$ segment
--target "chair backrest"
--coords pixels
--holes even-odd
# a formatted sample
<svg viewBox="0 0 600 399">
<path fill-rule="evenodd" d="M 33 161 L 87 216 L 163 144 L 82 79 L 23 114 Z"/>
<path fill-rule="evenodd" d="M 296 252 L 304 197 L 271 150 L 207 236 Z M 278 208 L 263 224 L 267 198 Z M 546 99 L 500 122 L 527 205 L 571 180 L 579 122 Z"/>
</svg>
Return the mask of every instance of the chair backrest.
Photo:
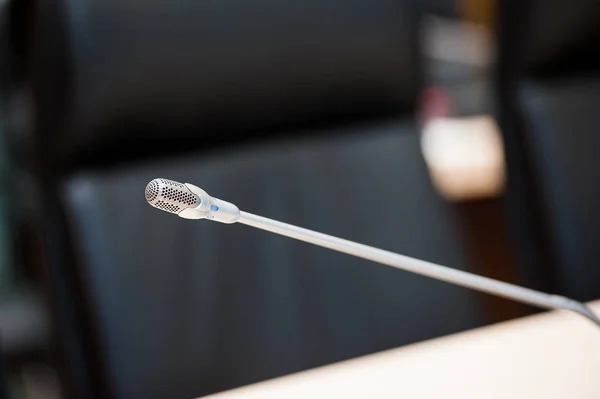
<svg viewBox="0 0 600 399">
<path fill-rule="evenodd" d="M 138 182 L 152 177 L 144 167 L 150 159 L 165 170 L 186 170 L 191 179 L 201 171 L 207 182 L 220 176 L 214 165 L 239 172 L 220 179 L 252 196 L 257 193 L 247 185 L 254 180 L 267 193 L 276 187 L 288 187 L 279 173 L 260 182 L 254 174 L 266 165 L 283 163 L 277 149 L 263 155 L 267 161 L 231 154 L 229 163 L 208 158 L 207 162 L 188 162 L 185 153 L 201 154 L 209 147 L 300 131 L 331 132 L 328 128 L 351 125 L 355 136 L 361 121 L 377 124 L 388 118 L 411 115 L 420 84 L 418 46 L 419 11 L 412 1 L 385 0 L 340 2 L 332 0 L 282 1 L 94 0 L 83 2 L 53 1 L 36 3 L 31 12 L 32 47 L 28 51 L 28 83 L 32 92 L 38 182 L 45 248 L 57 322 L 63 336 L 64 364 L 74 398 L 123 398 L 142 393 L 146 397 L 211 392 L 373 350 L 398 341 L 389 333 L 378 343 L 356 337 L 351 343 L 335 340 L 335 332 L 321 331 L 336 348 L 303 348 L 319 342 L 314 326 L 300 330 L 297 324 L 314 314 L 300 310 L 284 308 L 298 299 L 282 291 L 278 281 L 254 281 L 261 275 L 271 279 L 286 278 L 289 269 L 282 263 L 280 275 L 251 273 L 244 265 L 244 255 L 209 239 L 186 255 L 171 235 L 169 251 L 160 252 L 161 230 L 189 238 L 204 231 L 168 223 L 161 214 L 148 226 Z M 280 248 L 279 241 L 241 241 L 260 267 L 269 268 L 279 259 L 295 264 L 315 258 Z M 197 269 L 189 256 L 211 256 L 210 244 L 221 245 L 208 264 L 236 265 L 238 274 L 249 281 L 241 294 L 231 299 L 231 284 L 239 284 L 221 271 L 216 277 L 203 275 L 212 269 Z M 263 319 L 266 331 L 232 331 L 239 323 L 218 310 L 224 309 L 239 317 L 259 302 L 258 316 L 265 318 L 274 307 L 284 320 Z M 163 335 L 161 327 L 146 334 L 138 326 L 156 326 L 155 313 L 172 317 L 158 322 L 181 326 L 182 330 Z M 264 350 L 264 364 L 235 364 L 240 348 L 253 359 L 260 359 Z M 337 149 L 343 165 L 361 145 L 350 142 L 347 149 Z M 256 347 L 244 340 L 271 335 L 267 348 Z M 299 341 L 296 348 L 284 347 L 286 332 Z M 433 322 L 455 329 L 462 323 L 434 318 Z M 392 149 L 377 138 L 373 152 Z M 333 269 L 338 264 L 318 251 L 319 258 Z M 118 231 L 111 230 L 111 221 L 127 221 Z M 179 275 L 166 268 L 178 265 L 187 271 Z M 331 295 L 325 290 L 331 304 L 345 295 Z M 265 258 L 262 250 L 285 255 Z M 237 336 L 236 346 L 221 335 Z M 377 268 L 378 281 L 389 281 Z M 352 324 L 358 319 L 340 314 Z M 301 150 L 304 157 L 312 157 L 310 150 Z M 390 286 L 385 292 L 400 297 Z M 238 299 L 251 298 L 247 307 Z M 465 320 L 475 312 L 464 310 Z M 313 335 L 299 336 L 297 331 L 306 331 Z M 168 257 L 180 253 L 179 262 Z M 302 165 L 298 158 L 288 165 Z M 259 287 L 271 289 L 263 295 Z M 162 285 L 168 275 L 174 279 Z M 301 173 L 296 180 L 306 182 Z M 144 275 L 154 279 L 144 283 Z M 173 365 L 172 373 L 163 372 Z M 213 277 L 220 285 L 212 286 Z"/>
<path fill-rule="evenodd" d="M 6 371 L 4 363 L 4 360 L 1 349 L 0 347 L 0 399 L 8 399 L 8 389 L 6 381 Z"/>
<path fill-rule="evenodd" d="M 200 2 L 189 0 L 140 2 L 115 0 L 94 1 L 77 4 L 62 0 L 41 4 L 35 10 L 32 30 L 36 32 L 31 51 L 31 82 L 37 108 L 37 131 L 44 133 L 45 152 L 54 154 L 54 159 L 62 164 L 75 165 L 161 155 L 206 147 L 220 143 L 312 126 L 348 123 L 366 118 L 392 116 L 412 111 L 420 84 L 417 40 L 418 13 L 410 1 L 379 0 L 374 2 L 355 0 L 342 3 L 335 0 L 292 2 L 266 0 L 250 3 L 238 0 Z M 154 140 L 155 145 L 140 150 L 138 139 Z"/>
<path fill-rule="evenodd" d="M 529 285 L 586 300 L 600 297 L 600 269 L 596 266 L 600 253 L 600 213 L 596 204 L 600 201 L 600 186 L 596 183 L 600 177 L 600 162 L 594 149 L 600 146 L 599 136 L 595 133 L 600 126 L 600 115 L 596 110 L 600 96 L 600 3 L 592 0 L 575 1 L 499 1 L 498 39 L 499 57 L 497 80 L 498 115 L 504 136 L 508 170 L 508 195 L 521 254 L 521 272 Z"/>
</svg>

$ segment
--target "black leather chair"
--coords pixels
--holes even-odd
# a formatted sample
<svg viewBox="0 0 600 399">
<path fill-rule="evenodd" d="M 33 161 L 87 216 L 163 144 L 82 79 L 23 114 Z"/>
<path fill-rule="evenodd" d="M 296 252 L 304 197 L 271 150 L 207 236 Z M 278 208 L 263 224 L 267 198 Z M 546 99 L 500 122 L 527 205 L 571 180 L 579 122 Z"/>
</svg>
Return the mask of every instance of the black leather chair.
<svg viewBox="0 0 600 399">
<path fill-rule="evenodd" d="M 246 210 L 310 228 L 463 269 L 468 267 L 451 213 L 429 183 L 412 114 L 420 85 L 418 45 L 419 10 L 410 2 L 385 0 L 365 1 L 185 1 L 92 0 L 87 2 L 41 1 L 33 7 L 27 81 L 32 90 L 40 217 L 58 331 L 62 339 L 64 375 L 73 398 L 189 398 L 481 325 L 483 318 L 476 293 L 245 227 L 186 221 L 147 206 L 142 193 L 148 181 L 157 176 L 192 182 Z"/>
<path fill-rule="evenodd" d="M 6 372 L 4 364 L 4 360 L 0 347 L 0 399 L 8 399 L 8 389 L 6 381 L 6 376 L 5 374 Z"/>
<path fill-rule="evenodd" d="M 600 114 L 597 109 L 600 99 L 600 3 L 593 0 L 566 2 L 558 0 L 499 1 L 498 37 L 499 61 L 496 85 L 498 96 L 498 114 L 506 144 L 510 208 L 520 249 L 522 276 L 529 285 L 584 300 L 600 298 L 600 240 L 600 185 L 600 159 L 596 151 L 600 146 Z"/>
</svg>

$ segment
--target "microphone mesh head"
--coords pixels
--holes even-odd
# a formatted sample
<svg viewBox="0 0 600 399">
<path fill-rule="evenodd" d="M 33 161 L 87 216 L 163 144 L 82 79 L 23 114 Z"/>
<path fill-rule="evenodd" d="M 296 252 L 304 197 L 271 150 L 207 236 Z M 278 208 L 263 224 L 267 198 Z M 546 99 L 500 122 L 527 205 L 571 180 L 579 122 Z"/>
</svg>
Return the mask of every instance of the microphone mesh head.
<svg viewBox="0 0 600 399">
<path fill-rule="evenodd" d="M 181 183 L 166 179 L 159 178 L 151 181 L 147 186 L 145 190 L 145 196 L 148 203 L 152 206 L 165 211 L 177 214 L 181 211 L 188 208 L 194 208 L 200 205 L 200 198 L 189 190 L 187 186 Z"/>
</svg>

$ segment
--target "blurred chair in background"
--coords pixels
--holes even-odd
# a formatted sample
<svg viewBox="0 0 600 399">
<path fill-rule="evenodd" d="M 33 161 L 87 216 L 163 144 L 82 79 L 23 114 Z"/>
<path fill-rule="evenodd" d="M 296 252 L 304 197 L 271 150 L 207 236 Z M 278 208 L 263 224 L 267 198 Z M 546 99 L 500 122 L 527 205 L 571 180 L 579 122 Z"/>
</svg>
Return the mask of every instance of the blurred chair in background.
<svg viewBox="0 0 600 399">
<path fill-rule="evenodd" d="M 494 63 L 493 19 L 496 7 L 493 0 L 461 0 L 452 2 L 456 9 L 454 18 L 436 13 L 425 19 L 423 30 L 423 50 L 425 57 L 424 71 L 428 87 L 422 93 L 420 102 L 419 119 L 421 126 L 421 146 L 431 179 L 436 189 L 451 205 L 473 269 L 477 273 L 504 281 L 519 283 L 516 272 L 514 251 L 506 218 L 504 191 L 505 169 L 503 146 L 501 135 L 492 115 L 494 100 L 491 79 Z M 526 310 L 519 304 L 500 298 L 489 296 L 482 296 L 487 322 L 498 322 L 523 315 Z"/>
<path fill-rule="evenodd" d="M 498 60 L 496 82 L 498 119 L 504 136 L 507 166 L 509 208 L 513 223 L 513 232 L 518 245 L 521 277 L 529 286 L 569 296 L 584 301 L 600 298 L 600 241 L 600 158 L 597 153 L 600 146 L 600 111 L 600 2 L 593 0 L 564 1 L 558 0 L 499 1 L 498 30 Z"/>
<path fill-rule="evenodd" d="M 482 325 L 485 319 L 476 293 L 262 232 L 183 220 L 152 209 L 143 201 L 144 186 L 156 176 L 192 182 L 253 212 L 380 247 L 459 268 L 469 268 L 452 211 L 432 188 L 420 150 L 414 111 L 422 80 L 419 35 L 421 12 L 413 1 L 340 1 L 250 2 L 231 0 L 217 2 L 92 0 L 87 2 L 36 2 L 27 13 L 26 79 L 34 125 L 38 226 L 44 238 L 44 252 L 62 352 L 63 377 L 73 398 L 138 398 L 193 397 L 389 348 Z"/>
<path fill-rule="evenodd" d="M 2 349 L 0 346 L 0 399 L 9 399 L 8 394 L 6 379 L 6 370 L 4 364 L 4 358 L 2 353 Z"/>
<path fill-rule="evenodd" d="M 11 392 L 21 392 L 23 388 L 22 379 L 26 365 L 47 364 L 51 361 L 48 355 L 49 335 L 47 310 L 39 289 L 39 280 L 36 271 L 28 267 L 25 254 L 36 252 L 36 248 L 30 242 L 18 247 L 19 237 L 30 210 L 29 206 L 32 202 L 32 196 L 24 190 L 28 183 L 18 169 L 14 158 L 15 152 L 9 150 L 9 143 L 13 143 L 11 134 L 17 134 L 23 139 L 24 125 L 19 126 L 18 120 L 28 119 L 14 107 L 16 96 L 14 95 L 19 74 L 23 72 L 20 54 L 13 52 L 19 46 L 12 40 L 18 37 L 17 33 L 21 28 L 20 21 L 15 18 L 26 2 L 1 2 L 0 7 L 0 108 L 0 186 L 0 265 L 0 347 L 2 351 L 2 369 L 4 380 Z"/>
</svg>

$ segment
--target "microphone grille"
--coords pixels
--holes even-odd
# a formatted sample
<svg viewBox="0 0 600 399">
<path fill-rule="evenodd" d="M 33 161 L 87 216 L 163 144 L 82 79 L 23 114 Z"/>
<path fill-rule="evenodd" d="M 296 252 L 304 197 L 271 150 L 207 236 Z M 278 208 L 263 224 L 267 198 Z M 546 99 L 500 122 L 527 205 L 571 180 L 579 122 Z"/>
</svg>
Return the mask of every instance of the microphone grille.
<svg viewBox="0 0 600 399">
<path fill-rule="evenodd" d="M 191 192 L 186 185 L 172 180 L 161 178 L 152 180 L 146 187 L 145 192 L 145 198 L 150 205 L 162 210 L 177 214 L 184 209 L 197 207 L 201 202 L 197 195 Z"/>
<path fill-rule="evenodd" d="M 150 203 L 155 200 L 159 193 L 159 185 L 156 179 L 150 182 L 147 186 L 145 190 L 145 196 L 146 200 Z"/>
</svg>

